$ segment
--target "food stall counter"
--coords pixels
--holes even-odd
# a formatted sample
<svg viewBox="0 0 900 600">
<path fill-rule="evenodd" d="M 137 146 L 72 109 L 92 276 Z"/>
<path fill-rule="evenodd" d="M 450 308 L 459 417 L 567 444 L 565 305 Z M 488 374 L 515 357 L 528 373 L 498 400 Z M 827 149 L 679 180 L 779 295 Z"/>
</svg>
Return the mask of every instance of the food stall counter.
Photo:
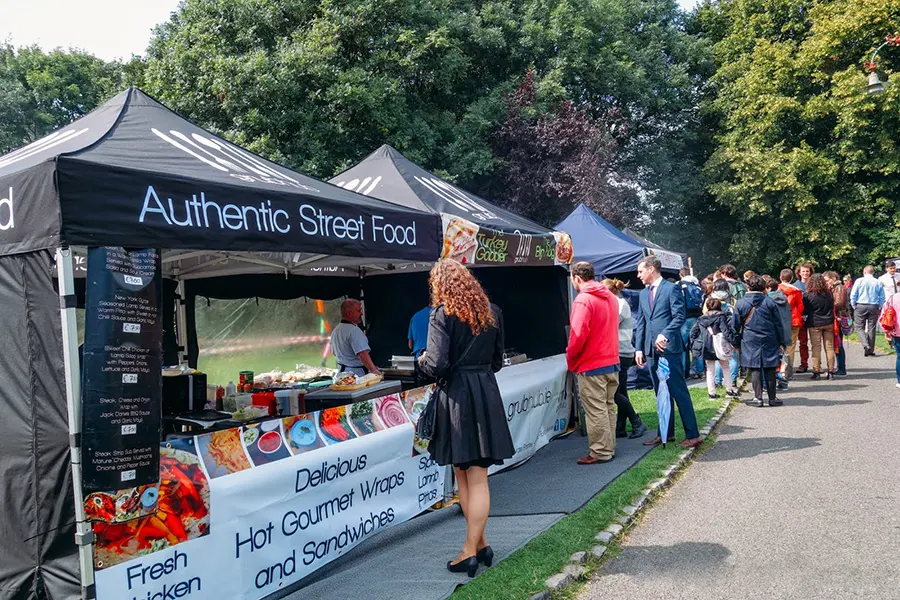
<svg viewBox="0 0 900 600">
<path fill-rule="evenodd" d="M 386 380 L 357 390 L 347 391 L 336 391 L 329 388 L 325 388 L 311 392 L 306 395 L 306 400 L 311 410 L 336 406 L 373 399 L 392 394 L 401 392 L 403 388 L 399 380 Z"/>
</svg>

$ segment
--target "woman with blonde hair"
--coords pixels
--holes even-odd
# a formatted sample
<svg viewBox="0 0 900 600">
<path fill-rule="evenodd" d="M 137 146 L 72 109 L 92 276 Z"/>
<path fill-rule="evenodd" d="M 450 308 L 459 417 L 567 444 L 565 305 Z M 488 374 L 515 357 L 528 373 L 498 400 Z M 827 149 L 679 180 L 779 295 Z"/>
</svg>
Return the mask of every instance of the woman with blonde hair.
<svg viewBox="0 0 900 600">
<path fill-rule="evenodd" d="M 434 435 L 429 445 L 430 456 L 440 465 L 452 465 L 459 489 L 460 504 L 467 523 L 467 535 L 460 554 L 446 565 L 451 572 L 465 572 L 473 578 L 480 562 L 490 567 L 494 556 L 484 534 L 490 508 L 487 468 L 513 456 L 514 449 L 502 400 L 495 376 L 502 366 L 504 346 L 503 320 L 501 310 L 491 303 L 480 284 L 466 267 L 454 260 L 444 260 L 433 268 L 430 275 L 432 306 L 426 350 L 420 359 L 422 371 L 439 382 L 435 390 L 436 412 Z"/>
<path fill-rule="evenodd" d="M 635 350 L 632 339 L 634 324 L 630 306 L 626 300 L 621 297 L 621 291 L 626 287 L 625 283 L 617 279 L 605 279 L 601 282 L 616 297 L 618 304 L 618 334 L 620 369 L 618 385 L 614 398 L 617 409 L 616 430 L 615 434 L 616 438 L 629 437 L 633 440 L 644 435 L 648 429 L 631 404 L 627 391 L 628 371 L 634 362 Z M 632 432 L 630 437 L 626 429 L 627 422 L 631 423 Z"/>
</svg>

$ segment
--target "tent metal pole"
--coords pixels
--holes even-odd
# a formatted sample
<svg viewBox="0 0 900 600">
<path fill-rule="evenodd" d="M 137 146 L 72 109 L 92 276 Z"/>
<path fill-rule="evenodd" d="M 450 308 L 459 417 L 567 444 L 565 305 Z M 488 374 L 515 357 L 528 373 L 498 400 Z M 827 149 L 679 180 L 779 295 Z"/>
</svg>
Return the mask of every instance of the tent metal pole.
<svg viewBox="0 0 900 600">
<path fill-rule="evenodd" d="M 365 299 L 363 283 L 364 277 L 365 275 L 364 270 L 361 266 L 358 270 L 360 283 L 360 302 L 362 317 L 362 322 L 365 327 L 368 327 L 368 323 L 365 304 Z"/>
<path fill-rule="evenodd" d="M 76 527 L 76 543 L 78 547 L 82 592 L 82 596 L 85 600 L 95 598 L 93 561 L 93 531 L 90 523 L 86 521 L 82 488 L 81 430 L 82 418 L 80 368 L 76 319 L 76 309 L 68 299 L 74 297 L 74 259 L 71 250 L 67 248 L 58 248 L 56 252 L 56 257 L 59 287 L 65 375 L 65 383 L 70 439 L 70 450 L 74 492 Z"/>
<path fill-rule="evenodd" d="M 178 349 L 178 359 L 179 365 L 184 363 L 187 355 L 186 322 L 186 308 L 185 285 L 184 280 L 179 277 L 176 293 L 176 342 Z"/>
</svg>

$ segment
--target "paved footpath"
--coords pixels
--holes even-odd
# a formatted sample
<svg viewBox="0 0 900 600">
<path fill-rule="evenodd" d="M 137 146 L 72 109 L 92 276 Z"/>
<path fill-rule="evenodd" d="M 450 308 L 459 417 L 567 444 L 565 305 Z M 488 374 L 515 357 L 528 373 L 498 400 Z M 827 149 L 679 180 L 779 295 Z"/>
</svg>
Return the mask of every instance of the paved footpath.
<svg viewBox="0 0 900 600">
<path fill-rule="evenodd" d="M 786 405 L 777 408 L 737 406 L 719 430 L 718 441 L 692 464 L 685 474 L 626 537 L 620 556 L 607 563 L 581 593 L 580 600 L 622 599 L 797 599 L 900 598 L 900 389 L 895 388 L 894 355 L 864 358 L 860 345 L 848 344 L 848 378 L 831 381 L 809 381 L 809 374 L 797 375 L 789 391 L 782 394 Z"/>
</svg>

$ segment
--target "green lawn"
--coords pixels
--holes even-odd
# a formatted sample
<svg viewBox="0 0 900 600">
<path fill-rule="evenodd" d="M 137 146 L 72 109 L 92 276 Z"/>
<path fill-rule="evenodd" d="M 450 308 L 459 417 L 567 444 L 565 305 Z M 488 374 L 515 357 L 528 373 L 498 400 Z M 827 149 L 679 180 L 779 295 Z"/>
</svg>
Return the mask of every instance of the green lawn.
<svg viewBox="0 0 900 600">
<path fill-rule="evenodd" d="M 226 385 L 230 381 L 238 382 L 239 371 L 251 370 L 256 374 L 270 371 L 276 368 L 286 372 L 294 369 L 296 364 L 305 364 L 315 366 L 321 366 L 323 346 L 316 344 L 304 344 L 287 347 L 280 347 L 250 351 L 225 353 L 205 356 L 201 350 L 198 361 L 198 368 L 207 374 L 207 379 L 210 384 Z M 334 369 L 336 365 L 332 354 L 325 365 Z"/>
<path fill-rule="evenodd" d="M 654 480 L 660 478 L 663 470 L 675 462 L 684 449 L 670 443 L 665 449 L 657 447 L 605 489 L 580 510 L 566 517 L 509 557 L 460 588 L 451 596 L 451 600 L 524 600 L 543 589 L 544 581 L 562 569 L 574 552 L 590 550 L 596 543 L 593 537 L 610 523 L 616 516 Z M 638 391 L 629 393 L 633 404 L 651 431 L 657 428 L 656 401 L 651 391 Z M 709 401 L 705 387 L 690 389 L 701 430 L 722 405 L 722 401 Z M 679 441 L 685 436 L 679 419 L 676 415 L 676 431 Z M 606 555 L 613 555 L 616 548 L 610 548 Z"/>
<path fill-rule="evenodd" d="M 877 350 L 886 354 L 894 354 L 894 351 L 886 339 L 883 333 L 876 331 L 876 341 L 875 345 Z M 858 334 L 855 332 L 848 336 L 845 336 L 845 340 L 860 344 Z"/>
</svg>

